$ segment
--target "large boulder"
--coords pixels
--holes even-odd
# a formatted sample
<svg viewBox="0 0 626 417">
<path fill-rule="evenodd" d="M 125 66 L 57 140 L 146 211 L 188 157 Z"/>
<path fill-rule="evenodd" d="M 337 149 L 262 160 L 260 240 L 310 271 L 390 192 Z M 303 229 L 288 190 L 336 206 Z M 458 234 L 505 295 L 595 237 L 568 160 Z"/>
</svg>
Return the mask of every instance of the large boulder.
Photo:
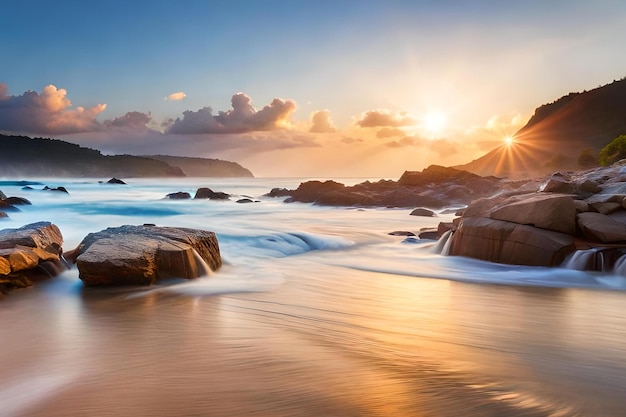
<svg viewBox="0 0 626 417">
<path fill-rule="evenodd" d="M 539 193 L 522 199 L 517 199 L 510 201 L 506 201 L 494 208 L 488 216 L 493 219 L 527 225 L 531 225 L 540 228 L 570 234 L 575 234 L 576 230 L 576 209 L 572 197 L 567 195 L 556 195 Z"/>
<path fill-rule="evenodd" d="M 505 221 L 479 217 L 464 218 L 457 230 L 453 235 L 449 254 L 453 255 L 470 257 L 498 263 L 520 265 L 543 266 L 556 266 L 561 264 L 567 255 L 575 251 L 574 238 L 570 235 Z"/>
<path fill-rule="evenodd" d="M 27 225 L 17 229 L 8 229 L 0 230 L 0 292 L 5 292 L 12 288 L 19 288 L 29 286 L 40 279 L 56 275 L 65 269 L 65 265 L 61 257 L 63 238 L 61 233 L 57 226 L 48 222 L 40 222 Z"/>
<path fill-rule="evenodd" d="M 141 226 L 125 226 L 110 228 L 86 236 L 73 253 L 79 272 L 80 278 L 86 286 L 131 285 L 150 285 L 161 279 L 172 278 L 194 279 L 221 267 L 221 260 L 218 242 L 215 234 L 209 231 L 185 228 L 161 227 L 147 225 Z"/>
</svg>

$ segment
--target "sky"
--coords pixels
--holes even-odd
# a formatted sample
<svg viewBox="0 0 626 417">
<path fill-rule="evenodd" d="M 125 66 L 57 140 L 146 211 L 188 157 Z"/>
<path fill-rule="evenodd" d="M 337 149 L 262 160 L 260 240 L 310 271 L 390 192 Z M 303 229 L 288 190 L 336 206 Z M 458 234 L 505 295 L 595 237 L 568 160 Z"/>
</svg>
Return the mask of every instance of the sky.
<svg viewBox="0 0 626 417">
<path fill-rule="evenodd" d="M 396 179 L 406 170 L 420 170 L 431 164 L 453 165 L 466 163 L 501 145 L 530 119 L 535 108 L 572 92 L 588 90 L 626 76 L 626 4 L 623 0 L 459 1 L 343 0 L 141 1 L 3 0 L 0 15 L 0 133 L 63 139 L 110 154 L 164 154 L 225 159 L 238 162 L 260 177 L 363 177 Z"/>
</svg>

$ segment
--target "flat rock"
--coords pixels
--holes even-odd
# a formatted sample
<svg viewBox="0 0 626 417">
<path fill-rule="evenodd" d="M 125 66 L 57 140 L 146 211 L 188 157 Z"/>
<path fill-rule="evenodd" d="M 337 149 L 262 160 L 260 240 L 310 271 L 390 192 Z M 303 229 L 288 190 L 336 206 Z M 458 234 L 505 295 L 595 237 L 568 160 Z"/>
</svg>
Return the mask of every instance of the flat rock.
<svg viewBox="0 0 626 417">
<path fill-rule="evenodd" d="M 87 235 L 75 250 L 75 256 L 80 278 L 86 286 L 137 285 L 150 285 L 162 279 L 173 278 L 193 279 L 204 275 L 221 267 L 221 260 L 217 238 L 213 232 L 195 229 L 151 226 L 127 226 L 107 229 Z"/>
</svg>

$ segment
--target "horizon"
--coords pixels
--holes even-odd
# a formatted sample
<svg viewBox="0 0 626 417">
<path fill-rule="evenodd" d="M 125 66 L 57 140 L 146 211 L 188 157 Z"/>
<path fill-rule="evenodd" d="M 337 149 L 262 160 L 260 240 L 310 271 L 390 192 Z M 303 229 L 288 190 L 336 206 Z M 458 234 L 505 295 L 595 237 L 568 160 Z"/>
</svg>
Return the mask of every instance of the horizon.
<svg viewBox="0 0 626 417">
<path fill-rule="evenodd" d="M 572 92 L 589 90 L 622 78 L 626 67 L 621 41 L 626 33 L 626 4 L 617 1 L 504 4 L 488 0 L 468 4 L 460 1 L 320 2 L 313 4 L 287 1 L 245 2 L 245 7 L 207 2 L 188 2 L 174 7 L 167 2 L 110 2 L 96 7 L 72 2 L 7 1 L 1 37 L 12 41 L 0 44 L 4 70 L 0 80 L 0 133 L 56 138 L 112 154 L 161 154 L 229 160 L 248 168 L 258 177 L 397 178 L 406 170 L 419 171 L 432 164 L 448 166 L 464 164 L 501 145 L 526 123 L 537 107 Z"/>
</svg>

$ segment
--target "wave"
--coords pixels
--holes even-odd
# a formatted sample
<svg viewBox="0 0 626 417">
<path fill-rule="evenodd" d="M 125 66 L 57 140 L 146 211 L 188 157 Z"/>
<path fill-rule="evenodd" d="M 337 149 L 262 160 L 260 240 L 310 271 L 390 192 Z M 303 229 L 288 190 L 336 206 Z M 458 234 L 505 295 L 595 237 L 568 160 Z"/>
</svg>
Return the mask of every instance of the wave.
<svg viewBox="0 0 626 417">
<path fill-rule="evenodd" d="M 523 266 L 499 264 L 462 257 L 450 257 L 426 253 L 412 253 L 409 257 L 400 255 L 395 257 L 392 262 L 383 262 L 379 259 L 353 256 L 347 261 L 343 260 L 334 262 L 334 265 L 362 271 L 420 278 L 444 279 L 459 282 L 516 286 L 529 286 L 559 288 L 576 288 L 622 290 L 626 290 L 626 278 L 612 274 L 559 268 Z"/>
<path fill-rule="evenodd" d="M 350 248 L 356 244 L 354 242 L 343 238 L 332 236 L 325 236 L 302 232 L 279 232 L 265 235 L 249 236 L 238 236 L 218 234 L 218 239 L 221 245 L 226 247 L 233 246 L 237 247 L 244 246 L 243 250 L 252 255 L 256 254 L 265 257 L 283 257 L 301 254 L 312 251 L 325 250 L 338 250 Z"/>
</svg>

